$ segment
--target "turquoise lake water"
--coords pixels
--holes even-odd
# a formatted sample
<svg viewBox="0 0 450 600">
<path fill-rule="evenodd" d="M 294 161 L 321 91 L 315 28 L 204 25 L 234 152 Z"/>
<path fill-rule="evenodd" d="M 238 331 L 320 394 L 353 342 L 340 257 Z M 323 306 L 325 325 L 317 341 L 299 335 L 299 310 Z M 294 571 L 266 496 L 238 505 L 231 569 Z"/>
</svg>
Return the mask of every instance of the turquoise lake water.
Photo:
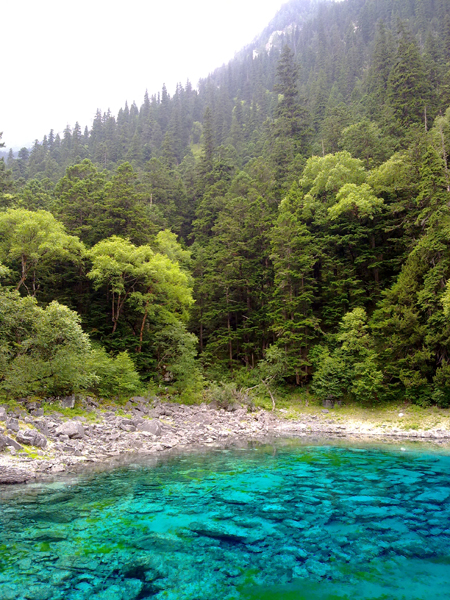
<svg viewBox="0 0 450 600">
<path fill-rule="evenodd" d="M 246 448 L 179 455 L 153 461 L 149 459 L 117 469 L 39 485 L 0 488 L 0 599 L 5 600 L 235 600 L 425 600 L 450 598 L 450 454 L 416 448 L 347 446 L 286 440 Z"/>
</svg>

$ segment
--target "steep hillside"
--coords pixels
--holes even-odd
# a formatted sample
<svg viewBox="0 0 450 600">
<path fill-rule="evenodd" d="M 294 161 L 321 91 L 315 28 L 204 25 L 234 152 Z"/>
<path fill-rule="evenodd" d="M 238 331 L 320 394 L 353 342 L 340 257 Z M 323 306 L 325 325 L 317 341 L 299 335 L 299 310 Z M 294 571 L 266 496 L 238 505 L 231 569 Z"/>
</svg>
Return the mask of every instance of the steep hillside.
<svg viewBox="0 0 450 600">
<path fill-rule="evenodd" d="M 85 329 L 112 354 L 128 350 L 143 377 L 171 383 L 191 369 L 197 343 L 202 373 L 214 381 L 233 378 L 237 386 L 310 385 L 318 397 L 351 397 L 360 401 L 398 396 L 420 403 L 450 404 L 450 291 L 446 283 L 450 278 L 450 167 L 450 20 L 445 0 L 352 0 L 320 3 L 295 0 L 287 3 L 264 32 L 231 61 L 200 82 L 197 90 L 189 82 L 170 96 L 165 88 L 157 95 L 145 97 L 142 106 L 125 106 L 117 115 L 97 113 L 91 130 L 67 129 L 61 139 L 52 133 L 0 166 L 0 202 L 3 209 L 35 211 L 47 210 L 88 248 L 71 264 L 62 261 L 53 272 L 44 260 L 40 277 L 21 292 L 34 293 L 43 305 L 56 298 L 80 312 Z M 178 280 L 158 279 L 158 292 L 144 277 L 126 288 L 127 277 L 113 281 L 92 274 L 98 248 L 106 249 L 133 257 L 138 274 L 143 255 L 164 254 L 181 269 Z M 4 280 L 17 287 L 22 278 L 17 246 L 2 246 L 0 258 L 9 268 Z M 160 263 L 161 273 L 175 273 L 173 265 Z"/>
</svg>

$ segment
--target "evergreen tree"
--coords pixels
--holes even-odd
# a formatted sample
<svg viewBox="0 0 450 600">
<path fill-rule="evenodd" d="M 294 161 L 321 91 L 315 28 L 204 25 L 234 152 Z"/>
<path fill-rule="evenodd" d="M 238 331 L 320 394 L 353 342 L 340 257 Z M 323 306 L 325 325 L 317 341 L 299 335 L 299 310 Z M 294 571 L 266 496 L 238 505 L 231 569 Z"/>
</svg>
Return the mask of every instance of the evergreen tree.
<svg viewBox="0 0 450 600">
<path fill-rule="evenodd" d="M 200 161 L 198 170 L 199 174 L 199 180 L 198 180 L 200 188 L 204 190 L 207 185 L 213 183 L 213 177 L 212 173 L 213 169 L 213 161 L 215 144 L 212 121 L 212 113 L 210 108 L 208 105 L 204 114 L 203 133 L 202 156 Z"/>
<path fill-rule="evenodd" d="M 2 157 L 0 160 L 0 207 L 3 208 L 7 207 L 11 205 L 14 198 L 15 185 L 14 182 L 11 169 L 7 169 L 5 162 Z"/>
<path fill-rule="evenodd" d="M 65 175 L 58 183 L 55 188 L 55 213 L 70 232 L 77 236 L 88 245 L 92 245 L 98 237 L 96 226 L 103 213 L 106 190 L 106 178 L 104 174 L 99 172 L 89 160 L 85 159 L 82 163 L 67 168 Z"/>
<path fill-rule="evenodd" d="M 285 352 L 287 365 L 284 377 L 294 377 L 297 385 L 308 379 L 308 352 L 313 342 L 318 338 L 319 322 L 313 311 L 315 293 L 317 285 L 314 275 L 314 267 L 319 259 L 319 248 L 313 235 L 302 221 L 300 207 L 302 198 L 297 186 L 294 186 L 287 197 L 280 203 L 278 218 L 271 233 L 272 249 L 271 257 L 275 273 L 275 291 L 272 297 L 270 314 L 271 326 L 276 336 L 276 344 Z"/>
<path fill-rule="evenodd" d="M 397 50 L 389 76 L 388 81 L 387 96 L 396 118 L 402 126 L 408 126 L 412 124 L 424 122 L 426 108 L 430 103 L 430 90 L 419 50 L 412 34 L 400 25 L 398 45 Z"/>
<path fill-rule="evenodd" d="M 141 193 L 137 190 L 137 174 L 129 163 L 124 163 L 117 168 L 115 174 L 104 190 L 104 198 L 98 215 L 93 226 L 96 241 L 115 235 L 129 239 L 132 243 L 143 244 L 147 243 L 154 232 L 154 227 L 142 201 Z"/>
</svg>

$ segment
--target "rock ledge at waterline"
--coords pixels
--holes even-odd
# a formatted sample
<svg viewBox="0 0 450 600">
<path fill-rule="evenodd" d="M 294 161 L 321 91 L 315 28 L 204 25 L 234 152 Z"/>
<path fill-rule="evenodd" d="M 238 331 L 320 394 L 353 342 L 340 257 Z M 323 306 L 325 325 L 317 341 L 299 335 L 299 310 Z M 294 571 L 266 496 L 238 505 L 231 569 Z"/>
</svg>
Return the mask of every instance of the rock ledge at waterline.
<svg viewBox="0 0 450 600">
<path fill-rule="evenodd" d="M 388 430 L 363 422 L 335 422 L 332 411 L 317 409 L 316 414 L 305 414 L 295 419 L 286 419 L 283 411 L 270 412 L 263 410 L 248 412 L 246 408 L 236 408 L 228 412 L 212 405 L 188 406 L 137 397 L 130 400 L 125 407 L 129 417 L 119 416 L 119 406 L 110 406 L 103 410 L 93 401 L 89 408 L 94 412 L 95 422 L 77 416 L 67 419 L 57 412 L 44 416 L 43 410 L 29 405 L 22 410 L 9 412 L 0 406 L 0 484 L 21 483 L 46 479 L 61 473 L 78 471 L 89 463 L 100 463 L 132 453 L 148 454 L 165 452 L 173 449 L 184 450 L 195 447 L 220 447 L 238 440 L 260 440 L 270 436 L 305 436 L 347 437 L 353 439 L 373 438 L 395 440 L 432 440 L 439 443 L 450 443 L 450 429 L 404 430 L 394 427 Z"/>
</svg>

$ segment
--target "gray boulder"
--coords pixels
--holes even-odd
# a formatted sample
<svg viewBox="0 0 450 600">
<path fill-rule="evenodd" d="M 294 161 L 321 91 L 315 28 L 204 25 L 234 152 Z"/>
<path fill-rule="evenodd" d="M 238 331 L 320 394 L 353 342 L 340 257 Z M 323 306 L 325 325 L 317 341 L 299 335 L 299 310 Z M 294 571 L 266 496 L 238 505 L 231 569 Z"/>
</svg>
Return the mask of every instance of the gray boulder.
<svg viewBox="0 0 450 600">
<path fill-rule="evenodd" d="M 88 397 L 83 398 L 81 402 L 81 403 L 84 408 L 90 409 L 95 408 L 99 408 L 100 404 L 91 397 L 87 396 Z"/>
<path fill-rule="evenodd" d="M 151 409 L 149 411 L 147 416 L 151 417 L 152 418 L 156 418 L 162 415 L 161 410 L 158 406 L 157 408 Z"/>
<path fill-rule="evenodd" d="M 9 445 L 5 436 L 0 434 L 0 451 L 5 450 L 3 449 Z"/>
<path fill-rule="evenodd" d="M 85 431 L 83 427 L 79 421 L 68 421 L 58 426 L 55 432 L 57 436 L 63 435 L 67 435 L 70 439 L 83 439 L 85 436 Z"/>
<path fill-rule="evenodd" d="M 35 417 L 39 417 L 44 416 L 44 411 L 42 408 L 38 408 L 31 411 L 31 415 Z"/>
<path fill-rule="evenodd" d="M 10 418 L 6 420 L 6 427 L 11 431 L 18 432 L 19 430 L 19 424 L 18 420 L 13 418 Z"/>
<path fill-rule="evenodd" d="M 75 395 L 65 397 L 61 398 L 60 404 L 62 408 L 67 409 L 73 409 L 75 406 Z"/>
<path fill-rule="evenodd" d="M 136 431 L 136 427 L 133 421 L 128 419 L 124 419 L 120 424 L 119 427 L 124 431 L 128 432 L 132 432 Z"/>
<path fill-rule="evenodd" d="M 43 435 L 48 436 L 49 434 L 49 430 L 47 422 L 43 421 L 34 421 L 33 424 Z"/>
<path fill-rule="evenodd" d="M 214 416 L 210 414 L 204 413 L 197 413 L 199 414 L 194 414 L 192 417 L 192 421 L 197 423 L 202 424 L 208 425 L 212 423 L 214 419 Z"/>
<path fill-rule="evenodd" d="M 132 409 L 132 414 L 139 417 L 144 415 L 148 415 L 149 411 L 148 407 L 142 404 L 140 404 L 140 405 Z"/>
<path fill-rule="evenodd" d="M 141 423 L 138 424 L 138 431 L 152 433 L 152 434 L 157 436 L 161 436 L 162 433 L 161 424 L 158 419 L 156 419 L 149 421 L 145 421 Z"/>
<path fill-rule="evenodd" d="M 6 408 L 2 407 L 0 407 L 0 421 L 6 421 L 7 417 L 7 413 Z"/>
<path fill-rule="evenodd" d="M 29 445 L 40 448 L 45 448 L 47 444 L 47 440 L 45 436 L 37 431 L 33 429 L 27 429 L 25 430 L 19 431 L 16 437 L 17 441 L 22 444 Z"/>
<path fill-rule="evenodd" d="M 8 436 L 4 436 L 8 446 L 10 446 L 17 450 L 22 450 L 23 448 L 17 441 L 12 438 L 11 438 Z"/>
</svg>

